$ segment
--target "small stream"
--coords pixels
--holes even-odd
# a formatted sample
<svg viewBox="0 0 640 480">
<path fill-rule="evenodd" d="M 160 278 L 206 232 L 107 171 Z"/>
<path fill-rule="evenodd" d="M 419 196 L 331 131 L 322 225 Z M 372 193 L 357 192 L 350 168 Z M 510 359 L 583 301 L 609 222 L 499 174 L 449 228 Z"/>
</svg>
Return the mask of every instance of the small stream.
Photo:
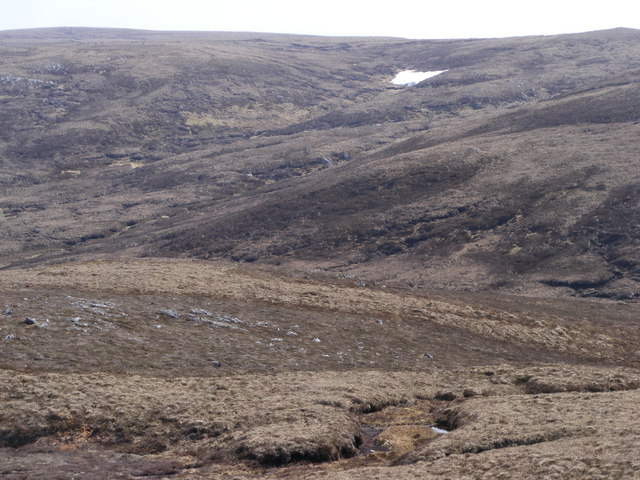
<svg viewBox="0 0 640 480">
<path fill-rule="evenodd" d="M 369 425 L 362 425 L 362 443 L 358 449 L 358 456 L 369 455 L 378 452 L 388 452 L 391 448 L 376 443 L 376 439 L 385 429 L 373 427 Z M 438 435 L 443 435 L 449 433 L 449 430 L 430 425 L 432 430 Z"/>
<path fill-rule="evenodd" d="M 363 425 L 361 428 L 362 436 L 362 443 L 358 449 L 358 456 L 366 456 L 378 452 L 391 450 L 390 447 L 384 446 L 377 443 L 376 438 L 385 430 L 367 425 Z M 449 431 L 432 425 L 431 428 L 436 435 L 441 435 L 450 433 Z"/>
<path fill-rule="evenodd" d="M 381 451 L 389 451 L 390 448 L 378 444 L 374 441 L 377 437 L 383 430 L 374 427 L 363 425 L 361 431 L 362 429 L 362 443 L 358 450 L 358 455 L 362 456 Z"/>
</svg>

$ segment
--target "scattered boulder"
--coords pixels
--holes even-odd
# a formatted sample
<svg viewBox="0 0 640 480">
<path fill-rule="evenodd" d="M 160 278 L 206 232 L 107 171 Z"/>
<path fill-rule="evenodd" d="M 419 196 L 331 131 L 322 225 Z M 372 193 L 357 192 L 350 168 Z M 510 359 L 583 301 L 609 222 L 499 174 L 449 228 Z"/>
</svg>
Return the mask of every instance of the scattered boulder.
<svg viewBox="0 0 640 480">
<path fill-rule="evenodd" d="M 208 326 L 226 328 L 234 330 L 247 330 L 234 324 L 227 321 L 222 321 L 214 320 L 197 316 L 193 314 L 189 314 L 189 319 L 197 323 L 204 323 L 210 325 Z M 218 319 L 220 317 L 215 317 Z"/>
<path fill-rule="evenodd" d="M 33 318 L 29 317 L 28 317 L 22 322 L 26 325 L 37 325 L 37 320 Z"/>
<path fill-rule="evenodd" d="M 171 318 L 178 319 L 181 317 L 180 313 L 174 310 L 170 309 L 163 309 L 158 313 L 160 314 Z"/>
<path fill-rule="evenodd" d="M 243 323 L 240 319 L 227 315 L 221 315 L 223 316 L 218 316 L 215 318 L 219 321 L 234 323 Z"/>
</svg>

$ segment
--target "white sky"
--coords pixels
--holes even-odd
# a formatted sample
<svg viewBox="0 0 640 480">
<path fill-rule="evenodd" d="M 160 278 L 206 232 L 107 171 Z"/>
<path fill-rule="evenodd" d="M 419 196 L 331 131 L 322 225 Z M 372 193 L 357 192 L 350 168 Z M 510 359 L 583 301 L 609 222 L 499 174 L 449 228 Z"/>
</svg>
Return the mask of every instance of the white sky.
<svg viewBox="0 0 640 480">
<path fill-rule="evenodd" d="M 538 0 L 534 1 L 500 0 L 412 0 L 379 2 L 375 0 L 316 0 L 309 2 L 300 0 L 0 0 L 0 30 L 60 26 L 114 27 L 162 30 L 244 31 L 357 36 L 367 35 L 433 39 L 443 38 L 497 37 L 578 32 L 619 27 L 640 28 L 640 0 L 608 0 L 595 3 L 591 0 Z"/>
</svg>

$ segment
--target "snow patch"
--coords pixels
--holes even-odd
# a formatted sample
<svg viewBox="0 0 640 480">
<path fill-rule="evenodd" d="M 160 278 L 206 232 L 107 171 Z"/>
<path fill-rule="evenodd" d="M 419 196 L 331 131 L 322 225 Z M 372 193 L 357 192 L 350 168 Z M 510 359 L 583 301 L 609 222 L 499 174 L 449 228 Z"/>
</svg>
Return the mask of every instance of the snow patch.
<svg viewBox="0 0 640 480">
<path fill-rule="evenodd" d="M 434 71 L 420 72 L 412 70 L 406 70 L 399 73 L 395 76 L 391 83 L 395 85 L 410 86 L 416 85 L 416 84 L 445 72 L 449 70 L 445 70 L 439 71 Z"/>
</svg>

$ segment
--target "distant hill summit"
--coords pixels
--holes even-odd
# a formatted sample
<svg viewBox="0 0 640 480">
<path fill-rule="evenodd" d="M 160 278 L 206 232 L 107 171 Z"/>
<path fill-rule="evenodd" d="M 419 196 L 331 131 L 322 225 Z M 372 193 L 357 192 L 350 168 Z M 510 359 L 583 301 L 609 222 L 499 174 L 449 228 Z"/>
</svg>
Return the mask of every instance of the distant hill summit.
<svg viewBox="0 0 640 480">
<path fill-rule="evenodd" d="M 631 300 L 640 295 L 640 30 L 620 29 L 567 35 L 477 40 L 410 40 L 394 38 L 338 38 L 252 33 L 162 32 L 126 30 L 61 28 L 0 32 L 0 253 L 3 267 L 74 259 L 153 256 L 212 258 L 357 276 L 368 281 L 430 289 L 492 290 L 539 296 L 584 296 Z M 406 70 L 442 73 L 411 85 L 393 85 L 394 76 Z"/>
</svg>

